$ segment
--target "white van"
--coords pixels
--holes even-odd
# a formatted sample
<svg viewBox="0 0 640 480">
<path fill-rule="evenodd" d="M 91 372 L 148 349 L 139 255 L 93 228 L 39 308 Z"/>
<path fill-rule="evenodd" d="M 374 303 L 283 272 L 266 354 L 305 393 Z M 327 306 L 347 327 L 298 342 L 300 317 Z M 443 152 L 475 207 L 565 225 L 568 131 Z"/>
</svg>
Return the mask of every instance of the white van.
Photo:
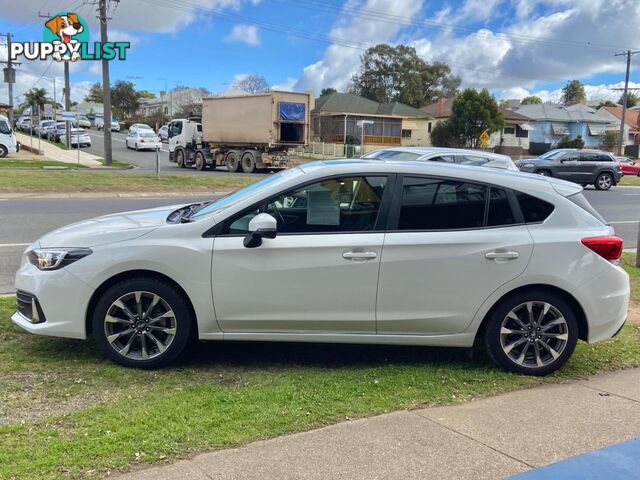
<svg viewBox="0 0 640 480">
<path fill-rule="evenodd" d="M 10 125 L 9 120 L 6 116 L 0 115 L 0 158 L 6 157 L 9 153 L 16 153 L 19 149 L 19 145 L 16 139 L 16 137 Z"/>
</svg>

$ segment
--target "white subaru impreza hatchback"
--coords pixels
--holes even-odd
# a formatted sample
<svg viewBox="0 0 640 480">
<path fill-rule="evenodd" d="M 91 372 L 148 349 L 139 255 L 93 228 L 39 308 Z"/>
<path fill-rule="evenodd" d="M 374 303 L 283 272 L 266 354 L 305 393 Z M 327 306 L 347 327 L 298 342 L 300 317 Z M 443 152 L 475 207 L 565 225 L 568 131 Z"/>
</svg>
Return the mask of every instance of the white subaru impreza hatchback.
<svg viewBox="0 0 640 480">
<path fill-rule="evenodd" d="M 628 275 L 617 265 L 623 242 L 585 200 L 578 185 L 535 175 L 477 167 L 433 163 L 335 160 L 308 164 L 281 172 L 217 201 L 108 215 L 70 225 L 51 232 L 26 249 L 16 278 L 17 310 L 12 321 L 32 333 L 83 339 L 92 334 L 106 355 L 122 365 L 147 368 L 162 366 L 176 358 L 192 339 L 366 343 L 466 347 L 482 344 L 497 364 L 510 371 L 543 376 L 561 367 L 573 352 L 578 339 L 594 343 L 614 336 L 625 322 L 630 292 Z"/>
</svg>

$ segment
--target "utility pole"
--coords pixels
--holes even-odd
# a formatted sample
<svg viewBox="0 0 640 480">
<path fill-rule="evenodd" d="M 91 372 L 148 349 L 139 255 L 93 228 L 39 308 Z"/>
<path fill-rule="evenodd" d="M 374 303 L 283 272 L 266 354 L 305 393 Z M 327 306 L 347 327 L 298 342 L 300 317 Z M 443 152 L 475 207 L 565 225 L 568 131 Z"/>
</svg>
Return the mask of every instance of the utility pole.
<svg viewBox="0 0 640 480">
<path fill-rule="evenodd" d="M 627 56 L 626 65 L 626 69 L 625 84 L 623 94 L 622 109 L 620 129 L 619 138 L 619 155 L 624 155 L 624 132 L 628 89 L 629 77 L 630 73 L 631 57 L 632 55 L 640 53 L 640 51 L 635 51 L 627 50 L 627 52 L 620 53 L 616 53 L 615 56 Z"/>
<path fill-rule="evenodd" d="M 2 61 L 6 66 L 4 69 L 4 80 L 8 85 L 8 102 L 11 106 L 8 116 L 11 128 L 13 128 L 14 122 L 14 116 L 13 111 L 14 107 L 13 103 L 13 83 L 15 83 L 15 70 L 12 65 L 16 64 L 19 65 L 19 63 L 13 63 L 10 56 L 11 46 L 11 34 L 7 32 L 6 36 L 7 54 L 7 61 Z"/>
<path fill-rule="evenodd" d="M 112 162 L 112 151 L 111 128 L 112 117 L 110 85 L 109 66 L 109 61 L 103 58 L 102 63 L 103 95 L 104 131 L 104 166 L 111 166 Z M 107 24 L 108 20 L 107 13 L 107 6 L 108 0 L 99 0 L 98 5 L 98 16 L 100 23 L 100 29 L 101 41 L 104 45 L 108 40 Z"/>
</svg>

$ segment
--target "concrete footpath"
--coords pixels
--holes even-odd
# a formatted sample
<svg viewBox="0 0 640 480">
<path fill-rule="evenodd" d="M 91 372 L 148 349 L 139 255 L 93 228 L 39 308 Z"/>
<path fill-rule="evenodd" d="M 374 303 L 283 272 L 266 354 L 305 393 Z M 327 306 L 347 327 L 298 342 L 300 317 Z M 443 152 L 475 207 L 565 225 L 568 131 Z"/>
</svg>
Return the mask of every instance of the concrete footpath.
<svg viewBox="0 0 640 480">
<path fill-rule="evenodd" d="M 16 136 L 19 142 L 23 145 L 33 145 L 34 149 L 39 147 L 43 154 L 43 158 L 56 161 L 73 164 L 78 164 L 78 150 L 75 148 L 67 150 L 42 140 L 39 143 L 37 137 L 32 138 L 28 135 L 22 133 L 16 132 Z M 79 163 L 85 166 L 94 168 L 104 166 L 99 160 L 97 156 L 86 152 L 80 149 L 79 156 Z M 36 154 L 31 156 L 37 158 Z"/>
<path fill-rule="evenodd" d="M 239 448 L 209 452 L 171 465 L 148 468 L 116 477 L 120 480 L 209 479 L 319 479 L 501 479 L 640 436 L 640 368 L 605 374 L 561 385 L 547 385 L 473 401 L 459 405 L 398 412 L 339 424 L 320 429 L 257 442 Z M 579 478 L 634 478 L 599 475 L 597 464 L 591 468 L 594 475 Z M 625 464 L 624 456 L 607 457 L 606 450 L 599 455 L 619 464 Z"/>
</svg>

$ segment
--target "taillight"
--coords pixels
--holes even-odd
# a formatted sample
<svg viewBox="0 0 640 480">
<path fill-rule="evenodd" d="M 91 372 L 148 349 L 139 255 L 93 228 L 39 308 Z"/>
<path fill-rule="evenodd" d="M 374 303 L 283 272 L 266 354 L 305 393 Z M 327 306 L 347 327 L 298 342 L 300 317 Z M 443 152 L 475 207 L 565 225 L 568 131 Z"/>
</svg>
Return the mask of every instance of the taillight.
<svg viewBox="0 0 640 480">
<path fill-rule="evenodd" d="M 602 237 L 596 237 L 586 238 L 581 240 L 582 244 L 590 249 L 605 259 L 611 261 L 617 260 L 621 257 L 623 249 L 623 242 L 622 238 L 615 236 L 606 236 Z"/>
</svg>

